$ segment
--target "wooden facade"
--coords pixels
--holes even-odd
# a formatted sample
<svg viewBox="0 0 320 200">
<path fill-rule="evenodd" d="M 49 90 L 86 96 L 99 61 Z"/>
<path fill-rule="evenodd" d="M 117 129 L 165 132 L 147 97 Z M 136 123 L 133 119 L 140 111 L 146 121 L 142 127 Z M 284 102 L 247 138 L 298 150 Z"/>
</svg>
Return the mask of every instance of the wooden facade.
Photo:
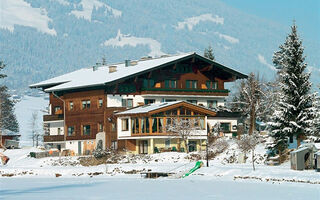
<svg viewBox="0 0 320 200">
<path fill-rule="evenodd" d="M 132 96 L 149 94 L 156 95 L 190 95 L 190 97 L 195 95 L 208 96 L 218 96 L 223 97 L 228 96 L 229 91 L 225 89 L 224 83 L 234 81 L 237 76 L 227 71 L 223 70 L 221 66 L 217 64 L 216 66 L 204 59 L 196 57 L 190 57 L 189 59 L 173 62 L 167 65 L 155 68 L 139 74 L 133 74 L 127 77 L 103 85 L 58 91 L 59 99 L 50 92 L 51 115 L 44 116 L 44 121 L 51 121 L 64 119 L 64 132 L 66 141 L 83 140 L 94 140 L 98 132 L 105 132 L 106 138 L 106 147 L 110 148 L 113 142 L 118 140 L 117 133 L 117 129 L 115 113 L 128 109 L 125 107 L 107 107 L 108 95 L 134 95 Z M 119 149 L 126 148 L 132 150 L 136 148 L 136 140 L 122 140 L 117 143 Z M 192 110 L 189 117 L 193 116 L 194 112 L 201 112 L 197 106 L 193 106 L 188 103 L 183 106 Z M 45 142 L 61 141 L 61 136 L 45 136 Z M 149 130 L 154 129 L 151 125 L 153 121 L 152 115 L 156 113 L 150 113 Z M 139 130 L 141 130 L 141 116 L 137 115 L 139 123 Z M 163 134 L 158 131 L 150 134 L 156 135 Z M 164 115 L 162 118 L 165 124 L 167 119 Z M 143 136 L 142 132 L 136 135 Z M 211 115 L 216 115 L 212 112 Z M 161 110 L 156 112 L 162 112 Z"/>
</svg>

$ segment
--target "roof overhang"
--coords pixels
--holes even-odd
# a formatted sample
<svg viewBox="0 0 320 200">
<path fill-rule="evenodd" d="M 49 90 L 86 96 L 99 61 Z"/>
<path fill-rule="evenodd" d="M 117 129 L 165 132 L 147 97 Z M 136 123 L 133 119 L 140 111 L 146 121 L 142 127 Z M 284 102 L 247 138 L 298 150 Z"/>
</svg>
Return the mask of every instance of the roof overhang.
<svg viewBox="0 0 320 200">
<path fill-rule="evenodd" d="M 195 105 L 191 103 L 183 101 L 178 102 L 173 104 L 169 104 L 168 106 L 163 106 L 159 108 L 144 112 L 139 112 L 135 113 L 134 110 L 135 109 L 139 108 L 140 107 L 136 107 L 129 110 L 131 110 L 131 113 L 126 113 L 126 111 L 125 111 L 115 114 L 117 117 L 132 116 L 148 116 L 174 109 L 180 107 L 184 107 L 197 112 L 203 114 L 207 116 L 212 116 L 212 117 L 216 116 L 217 113 L 211 110 L 201 106 Z"/>
</svg>

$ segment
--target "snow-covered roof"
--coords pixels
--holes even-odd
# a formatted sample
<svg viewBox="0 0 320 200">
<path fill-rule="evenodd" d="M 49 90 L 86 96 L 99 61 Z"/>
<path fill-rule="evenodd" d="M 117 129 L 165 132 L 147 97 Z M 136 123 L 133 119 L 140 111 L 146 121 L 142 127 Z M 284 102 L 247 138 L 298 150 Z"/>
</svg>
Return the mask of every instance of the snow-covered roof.
<svg viewBox="0 0 320 200">
<path fill-rule="evenodd" d="M 207 110 L 205 111 L 210 113 L 215 113 L 215 112 L 207 108 L 200 106 L 184 101 L 173 101 L 171 102 L 167 102 L 150 104 L 133 108 L 128 110 L 117 113 L 116 115 L 125 115 L 142 114 L 147 113 L 163 108 L 178 104 L 182 103 L 197 107 L 197 108 Z"/>
<path fill-rule="evenodd" d="M 116 115 L 136 114 L 148 113 L 148 112 L 156 110 L 162 108 L 177 104 L 182 102 L 184 101 L 171 101 L 173 102 L 168 102 L 158 103 L 150 104 L 142 106 L 141 106 L 134 108 L 121 112 L 117 113 Z"/>
<path fill-rule="evenodd" d="M 50 79 L 34 84 L 30 85 L 31 88 L 38 88 L 40 87 L 47 88 L 43 91 L 48 92 L 57 91 L 87 87 L 100 86 L 124 78 L 164 65 L 182 59 L 190 57 L 193 55 L 201 56 L 193 52 L 192 53 L 188 53 L 177 55 L 157 58 L 145 60 L 139 60 L 136 65 L 126 67 L 124 63 L 113 64 L 106 66 L 101 66 L 94 70 L 93 71 L 93 67 L 85 68 L 69 73 Z M 234 72 L 239 75 L 244 77 L 247 76 L 230 68 L 224 67 L 229 71 Z M 117 71 L 109 73 L 109 66 L 115 66 Z"/>
</svg>

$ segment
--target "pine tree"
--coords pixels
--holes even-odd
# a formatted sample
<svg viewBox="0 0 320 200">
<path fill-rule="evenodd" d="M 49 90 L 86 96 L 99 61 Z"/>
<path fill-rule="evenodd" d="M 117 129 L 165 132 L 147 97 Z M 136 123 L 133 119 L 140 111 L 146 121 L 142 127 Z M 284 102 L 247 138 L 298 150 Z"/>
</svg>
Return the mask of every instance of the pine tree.
<svg viewBox="0 0 320 200">
<path fill-rule="evenodd" d="M 2 134 L 3 130 L 8 130 L 14 132 L 18 132 L 19 130 L 18 122 L 14 113 L 14 103 L 11 99 L 11 95 L 9 94 L 8 89 L 6 86 L 0 86 L 0 130 Z M 5 65 L 3 62 L 0 62 L 0 71 L 4 69 Z M 1 74 L 0 72 L 0 78 L 5 78 L 6 76 L 5 74 Z"/>
<path fill-rule="evenodd" d="M 320 139 L 320 96 L 317 96 L 315 99 L 313 106 L 314 105 L 315 114 L 313 124 L 313 133 L 312 135 Z"/>
<path fill-rule="evenodd" d="M 274 112 L 270 124 L 269 122 L 271 133 L 275 140 L 275 146 L 274 148 L 281 152 L 287 147 L 287 137 L 291 138 L 296 137 L 298 141 L 298 145 L 300 145 L 300 141 L 302 137 L 313 133 L 312 125 L 314 114 L 313 102 L 315 95 L 311 93 L 311 84 L 309 80 L 310 73 L 305 72 L 307 65 L 305 62 L 305 57 L 303 54 L 304 49 L 297 33 L 297 26 L 294 24 L 291 28 L 291 33 L 287 36 L 284 44 L 280 45 L 279 51 L 275 52 L 273 58 L 273 62 L 278 70 L 279 91 L 277 95 L 279 100 L 276 104 Z"/>
<path fill-rule="evenodd" d="M 210 44 L 208 48 L 205 48 L 204 53 L 204 57 L 205 57 L 211 60 L 215 60 L 214 53 L 213 55 L 213 50 Z"/>
</svg>

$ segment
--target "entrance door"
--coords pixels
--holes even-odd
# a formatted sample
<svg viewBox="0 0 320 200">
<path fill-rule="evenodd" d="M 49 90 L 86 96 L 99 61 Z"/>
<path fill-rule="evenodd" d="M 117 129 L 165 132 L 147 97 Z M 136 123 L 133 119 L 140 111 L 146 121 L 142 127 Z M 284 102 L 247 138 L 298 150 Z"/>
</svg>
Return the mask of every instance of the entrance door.
<svg viewBox="0 0 320 200">
<path fill-rule="evenodd" d="M 143 140 L 139 141 L 139 153 L 142 154 L 147 154 L 148 152 L 148 141 L 146 140 Z"/>
<path fill-rule="evenodd" d="M 81 141 L 78 141 L 78 155 L 81 155 Z"/>
</svg>

